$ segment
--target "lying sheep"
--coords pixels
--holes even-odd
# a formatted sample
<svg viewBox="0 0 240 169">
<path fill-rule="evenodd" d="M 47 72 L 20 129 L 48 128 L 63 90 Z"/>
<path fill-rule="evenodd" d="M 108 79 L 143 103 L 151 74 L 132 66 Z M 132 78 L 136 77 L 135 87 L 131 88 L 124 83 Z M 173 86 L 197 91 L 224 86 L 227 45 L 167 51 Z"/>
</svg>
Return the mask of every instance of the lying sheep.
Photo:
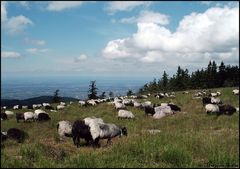
<svg viewBox="0 0 240 169">
<path fill-rule="evenodd" d="M 57 110 L 62 110 L 66 107 L 64 105 L 57 105 Z"/>
<path fill-rule="evenodd" d="M 9 130 L 8 128 L 7 134 L 7 138 L 13 139 L 17 141 L 18 143 L 22 143 L 24 140 L 28 135 L 27 133 L 22 130 L 15 128 L 10 128 Z"/>
<path fill-rule="evenodd" d="M 222 104 L 222 100 L 221 102 L 220 98 L 217 98 L 211 97 L 211 103 L 214 104 Z"/>
<path fill-rule="evenodd" d="M 59 133 L 60 139 L 61 140 L 65 137 L 72 137 L 72 126 L 71 122 L 67 121 L 59 121 L 57 125 L 58 135 Z"/>
<path fill-rule="evenodd" d="M 207 104 L 205 107 L 207 114 L 215 114 L 216 112 L 216 115 L 219 111 L 219 109 L 218 105 L 211 104 Z"/>
<path fill-rule="evenodd" d="M 168 106 L 170 106 L 171 110 L 176 111 L 181 111 L 181 108 L 176 105 L 172 103 L 169 103 Z"/>
<path fill-rule="evenodd" d="M 141 103 L 134 101 L 133 104 L 134 107 L 139 108 L 142 106 Z"/>
<path fill-rule="evenodd" d="M 219 112 L 216 114 L 218 115 L 222 114 L 231 115 L 235 112 L 237 111 L 236 108 L 228 104 L 224 105 L 219 105 Z"/>
<path fill-rule="evenodd" d="M 126 106 L 124 104 L 117 102 L 115 102 L 115 108 L 118 109 L 126 109 Z"/>
<path fill-rule="evenodd" d="M 118 113 L 118 119 L 123 118 L 132 119 L 136 118 L 135 117 L 132 112 L 125 110 L 119 110 Z"/>
</svg>

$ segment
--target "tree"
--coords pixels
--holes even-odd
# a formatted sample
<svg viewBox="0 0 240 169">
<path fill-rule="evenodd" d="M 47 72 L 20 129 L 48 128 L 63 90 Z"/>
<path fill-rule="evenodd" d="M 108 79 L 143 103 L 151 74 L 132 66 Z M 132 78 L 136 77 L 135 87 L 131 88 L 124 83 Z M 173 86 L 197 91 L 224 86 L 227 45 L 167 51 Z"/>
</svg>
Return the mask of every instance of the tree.
<svg viewBox="0 0 240 169">
<path fill-rule="evenodd" d="M 102 92 L 102 94 L 100 96 L 101 99 L 104 99 L 106 97 L 105 93 L 107 92 Z"/>
<path fill-rule="evenodd" d="M 91 81 L 89 87 L 89 89 L 88 94 L 89 92 L 88 97 L 90 99 L 97 99 L 98 97 L 97 96 L 97 92 L 98 88 L 97 88 L 95 83 L 97 82 L 95 81 Z"/>
<path fill-rule="evenodd" d="M 54 93 L 53 99 L 53 103 L 57 103 L 60 102 L 59 91 L 59 89 L 57 89 Z"/>
<path fill-rule="evenodd" d="M 162 78 L 162 86 L 164 91 L 167 90 L 168 82 L 168 76 L 166 72 L 164 71 Z"/>
<path fill-rule="evenodd" d="M 112 98 L 114 97 L 114 94 L 111 90 L 109 93 L 109 97 Z"/>
<path fill-rule="evenodd" d="M 127 95 L 128 96 L 134 95 L 133 94 L 132 90 L 128 90 Z"/>
</svg>

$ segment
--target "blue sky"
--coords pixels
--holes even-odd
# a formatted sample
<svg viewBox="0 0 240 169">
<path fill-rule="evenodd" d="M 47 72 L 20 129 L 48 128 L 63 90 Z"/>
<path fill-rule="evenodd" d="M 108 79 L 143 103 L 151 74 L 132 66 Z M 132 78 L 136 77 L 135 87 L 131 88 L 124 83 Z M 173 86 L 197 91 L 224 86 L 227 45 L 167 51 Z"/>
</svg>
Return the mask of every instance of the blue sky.
<svg viewBox="0 0 240 169">
<path fill-rule="evenodd" d="M 208 1 L 170 2 L 132 1 L 118 2 L 82 2 L 78 1 L 70 2 L 29 2 L 25 1 L 17 2 L 13 2 L 1 1 L 1 60 L 2 74 L 7 76 L 18 75 L 87 75 L 136 76 L 147 76 L 149 77 L 160 76 L 165 69 L 170 75 L 176 72 L 177 66 L 179 65 L 192 71 L 206 66 L 209 60 L 216 60 L 218 64 L 222 59 L 225 63 L 238 65 L 239 59 L 239 2 Z"/>
</svg>

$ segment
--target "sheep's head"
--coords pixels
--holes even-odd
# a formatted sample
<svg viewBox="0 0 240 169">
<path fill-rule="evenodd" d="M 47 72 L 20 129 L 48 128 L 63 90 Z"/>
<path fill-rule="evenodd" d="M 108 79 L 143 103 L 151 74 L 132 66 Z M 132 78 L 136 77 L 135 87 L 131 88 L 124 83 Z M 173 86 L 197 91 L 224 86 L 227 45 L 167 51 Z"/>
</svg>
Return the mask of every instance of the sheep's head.
<svg viewBox="0 0 240 169">
<path fill-rule="evenodd" d="M 127 129 L 128 128 L 124 127 L 122 129 L 122 134 L 126 136 L 127 136 L 128 132 L 127 134 Z"/>
</svg>

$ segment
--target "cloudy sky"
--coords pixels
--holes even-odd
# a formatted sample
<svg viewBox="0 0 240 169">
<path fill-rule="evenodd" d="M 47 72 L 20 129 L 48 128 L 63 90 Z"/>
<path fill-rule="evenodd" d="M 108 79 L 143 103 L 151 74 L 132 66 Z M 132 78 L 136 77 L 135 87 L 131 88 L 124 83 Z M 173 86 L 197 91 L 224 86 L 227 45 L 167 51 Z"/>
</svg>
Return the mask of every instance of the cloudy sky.
<svg viewBox="0 0 240 169">
<path fill-rule="evenodd" d="M 53 75 L 66 74 L 92 75 L 96 74 L 100 75 L 151 76 L 157 76 L 165 70 L 171 75 L 175 73 L 178 65 L 191 71 L 204 67 L 208 64 L 209 60 L 214 60 L 219 64 L 222 60 L 227 64 L 231 64 L 238 65 L 239 59 L 239 2 L 219 1 L 172 2 L 130 1 L 120 2 L 116 1 L 110 2 L 84 2 L 78 1 L 56 2 L 29 2 L 25 1 L 15 2 L 7 2 L 1 1 L 1 68 L 2 75 L 33 74 Z"/>
</svg>

